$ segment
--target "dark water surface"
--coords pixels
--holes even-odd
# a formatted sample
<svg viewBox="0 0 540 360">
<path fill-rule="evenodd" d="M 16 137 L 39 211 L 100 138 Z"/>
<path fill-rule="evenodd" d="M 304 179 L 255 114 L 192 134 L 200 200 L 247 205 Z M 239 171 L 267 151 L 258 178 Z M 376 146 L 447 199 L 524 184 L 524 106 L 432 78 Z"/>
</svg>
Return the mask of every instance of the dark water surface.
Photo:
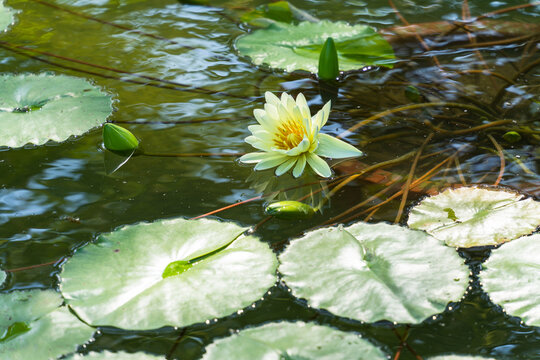
<svg viewBox="0 0 540 360">
<path fill-rule="evenodd" d="M 60 67 L 0 49 L 0 73 L 49 72 L 84 77 L 113 95 L 115 111 L 108 121 L 121 122 L 141 140 L 145 149 L 152 152 L 183 153 L 232 153 L 252 151 L 243 140 L 249 133 L 247 126 L 254 123 L 252 110 L 264 106 L 264 91 L 304 93 L 314 113 L 322 104 L 317 81 L 307 73 L 284 73 L 254 66 L 234 50 L 234 39 L 250 28 L 234 21 L 243 8 L 252 8 L 263 1 L 216 1 L 212 7 L 184 5 L 172 0 L 141 1 L 117 0 L 57 0 L 48 2 L 106 21 L 172 40 L 165 41 L 93 21 L 29 0 L 7 0 L 6 5 L 19 10 L 15 24 L 1 36 L 1 40 L 92 63 L 226 93 L 213 95 L 127 83 L 129 76 L 49 57 L 42 57 L 58 64 L 121 78 L 111 79 Z M 115 162 L 102 148 L 101 129 L 95 129 L 84 135 L 64 142 L 14 149 L 0 148 L 0 268 L 15 270 L 39 264 L 47 265 L 10 272 L 2 291 L 33 288 L 56 288 L 61 263 L 78 248 L 121 225 L 173 217 L 193 217 L 259 195 L 272 173 L 252 174 L 252 167 L 239 165 L 233 157 L 134 157 L 112 175 L 105 170 Z M 454 34 L 441 39 L 426 38 L 431 50 L 424 53 L 414 39 L 393 42 L 399 59 L 394 70 L 373 69 L 347 75 L 325 131 L 335 135 L 375 113 L 410 103 L 403 91 L 408 84 L 432 84 L 425 94 L 429 100 L 473 103 L 474 99 L 490 104 L 504 81 L 484 74 L 462 74 L 465 70 L 488 68 L 511 79 L 517 66 L 538 61 L 538 41 L 523 40 L 483 47 L 481 61 L 462 34 L 462 42 Z M 238 329 L 275 320 L 311 320 L 349 331 L 358 331 L 393 357 L 400 343 L 389 324 L 362 324 L 308 308 L 304 302 L 295 299 L 280 285 L 253 309 L 214 322 L 191 325 L 185 331 L 190 335 L 175 343 L 180 331 L 170 328 L 146 332 L 129 332 L 104 327 L 95 342 L 80 348 L 81 352 L 104 349 L 171 354 L 174 359 L 199 359 L 205 345 Z M 410 329 L 408 342 L 422 358 L 447 353 L 491 356 L 500 359 L 540 359 L 540 331 L 504 314 L 481 290 L 474 274 L 471 290 L 453 309 Z M 540 105 L 529 100 L 538 99 L 540 80 L 538 67 L 520 77 L 497 105 L 509 120 L 527 124 L 532 131 L 516 144 L 505 144 L 500 137 L 511 127 L 507 123 L 492 133 L 505 149 L 506 169 L 500 184 L 539 197 L 539 173 Z M 423 174 L 458 148 L 464 149 L 459 165 L 453 163 L 430 179 L 436 189 L 460 182 L 494 184 L 499 173 L 500 159 L 492 142 L 480 131 L 461 134 L 437 132 L 428 152 L 446 151 L 419 164 L 418 174 Z M 369 124 L 346 139 L 367 153 L 361 162 L 371 164 L 394 159 L 421 146 L 431 129 L 419 120 L 418 113 L 393 115 Z M 292 223 L 274 219 L 260 226 L 257 234 L 280 251 L 287 240 L 338 215 L 384 188 L 379 182 L 354 181 L 335 195 L 322 213 L 309 220 Z M 293 1 L 294 5 L 319 18 L 369 24 L 379 29 L 402 25 L 386 1 L 313 1 Z M 394 1 L 410 23 L 461 19 L 461 1 Z M 539 24 L 540 12 L 537 7 L 508 12 L 495 20 L 512 21 L 524 27 L 508 26 L 503 37 L 486 37 L 485 42 L 532 33 L 523 24 Z M 221 212 L 216 216 L 250 226 L 265 219 L 262 199 Z M 463 110 L 452 114 L 456 121 L 434 111 L 431 115 L 451 131 L 470 128 L 487 122 Z M 470 12 L 477 15 L 522 3 L 516 1 L 470 1 Z M 399 204 L 399 198 L 376 212 L 370 221 L 394 221 Z M 487 253 L 464 253 L 475 275 Z M 387 170 L 403 176 L 409 172 L 410 159 Z M 291 179 L 284 176 L 282 182 L 265 189 L 265 193 L 289 187 Z M 352 162 L 336 165 L 335 174 L 344 174 L 356 165 Z M 431 59 L 435 54 L 449 76 L 441 79 L 441 72 Z M 472 100 L 461 98 L 460 85 L 474 95 Z M 410 194 L 409 205 L 423 196 L 424 192 Z M 406 350 L 400 359 L 415 359 Z M 401 134 L 397 137 L 375 139 L 386 134 Z M 376 199 L 358 211 L 381 201 Z"/>
</svg>

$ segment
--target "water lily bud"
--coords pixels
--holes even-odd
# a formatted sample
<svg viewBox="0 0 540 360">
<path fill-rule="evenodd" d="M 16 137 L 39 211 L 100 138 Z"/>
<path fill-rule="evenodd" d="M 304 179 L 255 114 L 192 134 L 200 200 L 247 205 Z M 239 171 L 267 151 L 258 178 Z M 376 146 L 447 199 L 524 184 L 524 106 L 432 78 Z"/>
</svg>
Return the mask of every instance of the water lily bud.
<svg viewBox="0 0 540 360">
<path fill-rule="evenodd" d="M 296 201 L 279 201 L 281 202 L 276 202 L 269 205 L 265 208 L 265 213 L 272 216 L 282 219 L 291 220 L 305 219 L 309 218 L 314 215 L 315 209 L 309 205 Z"/>
<path fill-rule="evenodd" d="M 138 148 L 139 142 L 135 136 L 131 132 L 126 129 L 114 124 L 110 123 L 105 123 L 103 129 L 103 139 L 106 150 L 107 149 L 114 152 L 119 152 L 132 151 Z"/>
<path fill-rule="evenodd" d="M 325 42 L 321 51 L 319 58 L 318 77 L 323 80 L 335 80 L 339 75 L 339 67 L 337 51 L 333 40 L 330 36 Z"/>
<path fill-rule="evenodd" d="M 509 131 L 504 134 L 503 137 L 504 140 L 509 143 L 515 143 L 520 141 L 521 140 L 521 136 L 518 132 L 514 131 Z"/>
</svg>

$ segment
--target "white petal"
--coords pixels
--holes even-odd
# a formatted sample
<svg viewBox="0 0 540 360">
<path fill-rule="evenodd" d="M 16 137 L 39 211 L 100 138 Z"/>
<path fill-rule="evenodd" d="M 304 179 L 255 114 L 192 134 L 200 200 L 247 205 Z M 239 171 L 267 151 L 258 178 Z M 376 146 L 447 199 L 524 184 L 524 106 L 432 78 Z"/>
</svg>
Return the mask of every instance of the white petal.
<svg viewBox="0 0 540 360">
<path fill-rule="evenodd" d="M 272 147 L 272 143 L 266 142 L 255 136 L 249 136 L 245 138 L 245 142 L 249 144 L 257 149 L 266 151 L 270 151 Z"/>
<path fill-rule="evenodd" d="M 331 101 L 328 101 L 323 107 L 316 115 L 316 125 L 317 123 L 319 129 L 321 129 L 326 123 L 329 117 L 330 112 L 331 108 Z"/>
<path fill-rule="evenodd" d="M 353 146 L 343 141 L 329 135 L 325 134 L 319 134 L 319 145 L 315 153 L 320 156 L 331 158 L 340 158 L 357 157 L 363 155 L 362 151 L 358 150 Z"/>
<path fill-rule="evenodd" d="M 321 176 L 326 178 L 331 176 L 331 170 L 327 163 L 317 155 L 308 153 L 307 156 L 307 162 L 316 173 Z"/>
<path fill-rule="evenodd" d="M 266 114 L 268 117 L 273 127 L 276 127 L 279 122 L 279 114 L 277 108 L 277 106 L 272 104 L 265 104 L 265 108 Z"/>
<path fill-rule="evenodd" d="M 302 153 L 308 151 L 311 145 L 308 138 L 304 137 L 302 141 L 294 148 L 289 150 L 285 150 L 272 148 L 271 150 L 275 152 L 280 153 L 286 156 L 297 156 Z"/>
<path fill-rule="evenodd" d="M 303 94 L 301 93 L 297 94 L 296 103 L 301 112 L 303 117 L 309 119 L 311 118 L 310 110 L 306 100 Z"/>
<path fill-rule="evenodd" d="M 254 168 L 256 170 L 264 170 L 272 168 L 281 165 L 281 164 L 289 159 L 290 158 L 286 156 L 281 154 L 272 153 L 272 156 L 269 156 L 258 163 Z"/>
<path fill-rule="evenodd" d="M 268 91 L 266 92 L 265 93 L 265 99 L 267 103 L 272 104 L 276 106 L 278 105 L 280 101 L 279 98 L 272 93 Z"/>
<path fill-rule="evenodd" d="M 296 165 L 293 170 L 293 176 L 296 178 L 300 176 L 303 172 L 306 164 L 306 158 L 305 154 L 301 154 L 298 158 Z"/>
<path fill-rule="evenodd" d="M 239 161 L 243 163 L 257 163 L 268 157 L 271 153 L 263 152 L 252 152 L 254 153 L 250 153 L 246 154 L 239 158 Z"/>
<path fill-rule="evenodd" d="M 290 158 L 290 159 L 286 161 L 277 167 L 275 171 L 276 176 L 280 176 L 285 173 L 296 163 L 297 159 L 298 158 Z"/>
<path fill-rule="evenodd" d="M 253 111 L 253 115 L 259 124 L 261 124 L 265 129 L 270 130 L 272 129 L 274 125 L 273 124 L 272 120 L 271 120 L 263 109 L 256 109 L 254 110 Z"/>
<path fill-rule="evenodd" d="M 260 125 L 249 125 L 248 128 L 249 131 L 253 134 L 261 131 L 265 131 L 263 127 Z"/>
</svg>

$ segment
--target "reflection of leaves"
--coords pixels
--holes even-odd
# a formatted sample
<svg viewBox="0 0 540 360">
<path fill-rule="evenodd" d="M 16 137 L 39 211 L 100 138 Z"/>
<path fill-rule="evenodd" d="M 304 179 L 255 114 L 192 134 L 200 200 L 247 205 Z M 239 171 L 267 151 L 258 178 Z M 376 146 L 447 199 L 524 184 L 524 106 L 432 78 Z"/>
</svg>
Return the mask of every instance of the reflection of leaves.
<svg viewBox="0 0 540 360">
<path fill-rule="evenodd" d="M 391 67 L 395 57 L 392 48 L 387 41 L 372 28 L 365 25 L 349 25 L 343 22 L 332 22 L 324 20 L 317 23 L 302 22 L 297 25 L 293 25 L 282 23 L 276 23 L 264 29 L 257 30 L 250 34 L 240 37 L 235 44 L 241 54 L 249 56 L 255 65 L 267 64 L 271 67 L 283 69 L 287 71 L 306 70 L 314 73 L 317 72 L 320 50 L 328 37 L 332 37 L 335 42 L 341 71 L 346 71 L 359 69 L 367 65 L 377 65 Z"/>
</svg>

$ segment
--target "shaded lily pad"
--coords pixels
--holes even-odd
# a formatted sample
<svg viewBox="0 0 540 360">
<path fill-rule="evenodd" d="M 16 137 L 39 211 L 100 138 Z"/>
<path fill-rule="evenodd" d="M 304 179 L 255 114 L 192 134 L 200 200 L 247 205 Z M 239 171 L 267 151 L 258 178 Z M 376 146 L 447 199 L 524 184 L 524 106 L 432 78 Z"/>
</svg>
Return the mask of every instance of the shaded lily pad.
<svg viewBox="0 0 540 360">
<path fill-rule="evenodd" d="M 62 268 L 60 288 L 66 300 L 83 320 L 94 325 L 108 325 L 129 329 L 151 329 L 166 326 L 183 326 L 213 318 L 225 316 L 249 305 L 260 298 L 276 281 L 277 259 L 267 245 L 262 243 L 255 237 L 241 235 L 247 229 L 234 224 L 205 219 L 189 220 L 179 218 L 125 226 L 112 233 L 101 235 L 96 243 L 81 248 Z"/>
<path fill-rule="evenodd" d="M 24 75 L 0 75 L 0 126 L 2 130 L 0 137 L 0 146 L 20 147 L 28 143 L 39 145 L 51 140 L 56 141 L 63 141 L 73 135 L 80 135 L 103 123 L 112 111 L 111 97 L 83 79 L 62 75 L 40 74 L 28 74 Z"/>
<path fill-rule="evenodd" d="M 306 299 L 311 306 L 325 309 L 337 315 L 368 322 L 384 320 L 402 323 L 418 323 L 430 316 L 444 311 L 448 303 L 459 300 L 467 288 L 469 270 L 457 253 L 424 232 L 416 231 L 394 225 L 357 223 L 347 228 L 326 228 L 307 233 L 304 237 L 293 241 L 280 256 L 281 264 L 279 268 L 287 285 L 291 288 L 294 295 Z"/>
<path fill-rule="evenodd" d="M 540 262 L 539 258 L 540 250 L 540 234 L 522 237 L 493 251 L 490 257 L 483 265 L 484 270 L 479 273 L 483 287 L 494 303 L 500 305 L 509 315 L 519 317 L 526 323 L 533 326 L 540 326 L 540 279 L 539 274 Z"/>
<path fill-rule="evenodd" d="M 369 342 L 362 339 L 358 334 L 339 331 L 332 328 L 311 323 L 297 322 L 281 322 L 277 323 L 271 323 L 258 327 L 246 329 L 227 338 L 220 339 L 211 344 L 206 348 L 206 352 L 202 359 L 210 360 L 215 359 L 235 359 L 239 360 L 264 359 L 315 359 L 324 360 L 357 359 L 382 360 L 386 359 L 385 354 Z"/>
<path fill-rule="evenodd" d="M 0 33 L 6 30 L 14 21 L 14 13 L 12 9 L 8 7 L 7 7 L 3 4 L 3 0 L 0 0 Z"/>
<path fill-rule="evenodd" d="M 103 352 L 91 352 L 85 355 L 75 354 L 66 358 L 66 360 L 163 360 L 166 358 L 163 356 L 153 355 L 141 352 L 133 353 L 129 353 L 121 351 L 119 352 L 101 351 Z"/>
<path fill-rule="evenodd" d="M 375 65 L 391 67 L 395 57 L 391 45 L 371 27 L 364 25 L 350 25 L 344 22 L 332 22 L 324 20 L 317 23 L 307 22 L 302 22 L 297 25 L 276 22 L 267 27 L 241 37 L 236 42 L 236 46 L 241 55 L 249 56 L 255 65 L 267 64 L 273 68 L 278 68 L 290 72 L 296 70 L 304 70 L 316 73 L 318 69 L 319 54 L 327 38 L 332 37 L 336 46 L 341 71 L 346 71 L 360 69 L 368 65 Z"/>
<path fill-rule="evenodd" d="M 472 187 L 464 187 L 455 189 L 449 189 L 439 194 L 425 199 L 410 211 L 408 222 L 409 228 L 424 230 L 453 247 L 466 247 L 494 245 L 513 240 L 521 236 L 532 233 L 540 224 L 540 202 L 535 201 L 531 198 L 525 199 L 523 195 L 509 191 Z"/>
<path fill-rule="evenodd" d="M 28 291 L 15 291 L 10 293 L 0 294 L 0 332 L 3 336 L 0 340 L 0 358 L 14 360 L 35 360 L 56 358 L 61 355 L 75 351 L 79 345 L 89 340 L 94 332 L 94 329 L 79 321 L 65 306 L 59 307 L 63 301 L 59 293 L 51 290 L 30 290 Z"/>
</svg>

